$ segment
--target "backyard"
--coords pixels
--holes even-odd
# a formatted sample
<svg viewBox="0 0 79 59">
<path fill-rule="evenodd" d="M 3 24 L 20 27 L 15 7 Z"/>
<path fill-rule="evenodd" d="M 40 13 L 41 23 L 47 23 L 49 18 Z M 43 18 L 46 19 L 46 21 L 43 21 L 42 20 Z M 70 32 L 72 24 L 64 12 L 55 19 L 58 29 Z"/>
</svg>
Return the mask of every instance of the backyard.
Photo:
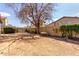
<svg viewBox="0 0 79 59">
<path fill-rule="evenodd" d="M 75 56 L 79 55 L 79 17 L 75 17 L 75 16 L 73 17 L 69 16 L 71 11 L 75 11 L 76 8 L 76 11 L 79 7 L 75 8 L 75 6 L 79 6 L 75 4 L 61 4 L 57 5 L 54 3 L 18 3 L 20 4 L 16 3 L 7 3 L 9 4 L 4 3 L 2 4 L 0 4 L 0 10 L 3 10 L 1 11 L 0 12 L 0 55 L 5 56 L 60 56 L 64 55 L 62 56 L 77 55 Z M 55 15 L 54 14 L 54 13 L 56 6 L 63 7 L 61 8 L 57 9 L 59 12 L 59 10 L 64 12 L 60 12 L 58 13 L 57 11 L 57 15 Z M 72 8 L 67 8 L 67 6 L 70 6 L 71 7 L 71 5 L 74 5 L 74 10 Z M 71 10 L 69 11 L 65 10 L 62 8 L 65 7 L 67 9 Z M 68 16 L 63 13 L 66 11 L 67 11 Z M 59 13 L 60 15 L 59 17 L 58 15 Z M 6 12 L 1 12 L 4 11 Z M 54 18 L 53 15 L 55 16 Z M 71 14 L 72 16 L 72 13 Z M 73 14 L 74 16 L 74 13 Z M 63 17 L 60 17 L 61 16 Z"/>
<path fill-rule="evenodd" d="M 12 40 L 12 37 L 7 36 L 9 37 L 2 37 L 1 36 L 2 40 L 0 38 L 0 55 L 4 55 L 9 56 L 7 55 L 11 56 L 9 55 L 13 56 L 11 55 L 16 56 L 23 56 L 21 55 L 25 56 L 28 55 L 32 56 L 30 55 L 35 56 L 43 56 L 50 55 L 48 56 L 56 55 L 54 56 L 65 55 L 79 55 L 79 45 L 71 43 L 64 41 L 60 40 L 62 39 L 58 40 L 56 39 L 58 38 L 47 37 L 43 36 L 39 36 L 35 39 L 32 38 L 27 36 L 23 39 L 19 38 L 18 38 L 19 36 L 16 37 L 16 35 L 19 35 L 17 34 L 7 34 L 11 36 L 13 35 L 14 36 Z M 20 33 L 21 34 L 23 35 L 24 34 Z M 17 37 L 18 39 L 17 41 Z"/>
</svg>

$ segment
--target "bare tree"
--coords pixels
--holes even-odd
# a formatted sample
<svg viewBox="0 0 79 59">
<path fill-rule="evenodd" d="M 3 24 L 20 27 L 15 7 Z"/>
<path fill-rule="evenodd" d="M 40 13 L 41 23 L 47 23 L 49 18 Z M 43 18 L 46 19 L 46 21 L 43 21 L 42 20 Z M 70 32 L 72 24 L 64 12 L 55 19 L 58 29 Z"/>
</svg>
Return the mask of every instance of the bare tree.
<svg viewBox="0 0 79 59">
<path fill-rule="evenodd" d="M 12 8 L 12 9 L 15 13 L 16 15 L 22 22 L 27 24 L 30 23 L 36 27 L 38 35 L 40 32 L 40 28 L 43 24 L 44 26 L 44 23 L 48 23 L 46 22 L 52 20 L 52 17 L 54 16 L 52 16 L 54 8 L 54 4 L 48 3 L 23 3 L 19 4 L 7 4 L 7 6 Z"/>
</svg>

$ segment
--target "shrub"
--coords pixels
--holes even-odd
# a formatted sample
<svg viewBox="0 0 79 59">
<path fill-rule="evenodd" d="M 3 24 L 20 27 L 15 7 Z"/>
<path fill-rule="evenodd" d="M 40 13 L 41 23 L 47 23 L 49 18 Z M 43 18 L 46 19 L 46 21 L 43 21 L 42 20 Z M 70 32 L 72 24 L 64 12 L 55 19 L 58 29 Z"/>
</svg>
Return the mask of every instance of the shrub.
<svg viewBox="0 0 79 59">
<path fill-rule="evenodd" d="M 8 26 L 4 27 L 4 33 L 7 34 L 11 33 L 15 33 L 16 28 L 12 26 Z"/>
<path fill-rule="evenodd" d="M 58 30 L 57 28 L 52 30 L 56 33 L 60 32 L 59 31 L 59 29 Z"/>
<path fill-rule="evenodd" d="M 79 33 L 79 25 L 77 24 L 73 25 L 64 25 L 60 26 L 60 31 L 62 32 L 62 36 L 64 36 L 64 35 L 69 37 L 70 39 L 73 35 L 73 32 L 78 33 Z"/>
<path fill-rule="evenodd" d="M 27 28 L 25 31 L 25 32 L 32 33 L 37 33 L 35 28 Z"/>
</svg>

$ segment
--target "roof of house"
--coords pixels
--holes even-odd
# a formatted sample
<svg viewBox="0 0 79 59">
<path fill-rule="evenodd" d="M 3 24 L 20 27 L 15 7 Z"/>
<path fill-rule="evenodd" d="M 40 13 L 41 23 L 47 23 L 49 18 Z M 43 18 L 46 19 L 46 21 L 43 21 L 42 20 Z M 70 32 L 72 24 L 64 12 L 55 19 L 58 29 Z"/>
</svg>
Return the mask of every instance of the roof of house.
<svg viewBox="0 0 79 59">
<path fill-rule="evenodd" d="M 59 21 L 64 18 L 74 18 L 79 19 L 79 17 L 75 17 L 66 16 L 62 17 L 56 21 L 53 22 L 47 25 L 48 26 Z"/>
<path fill-rule="evenodd" d="M 0 23 L 3 23 L 6 18 L 6 17 L 0 15 Z"/>
<path fill-rule="evenodd" d="M 1 16 L 0 14 L 0 18 L 7 18 L 5 16 Z"/>
</svg>

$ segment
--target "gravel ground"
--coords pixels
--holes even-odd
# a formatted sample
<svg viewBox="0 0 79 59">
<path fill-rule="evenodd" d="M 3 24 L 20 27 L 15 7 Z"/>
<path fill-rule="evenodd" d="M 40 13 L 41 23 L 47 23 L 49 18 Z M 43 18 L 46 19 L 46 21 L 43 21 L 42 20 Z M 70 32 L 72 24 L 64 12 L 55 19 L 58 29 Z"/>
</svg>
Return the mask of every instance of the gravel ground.
<svg viewBox="0 0 79 59">
<path fill-rule="evenodd" d="M 77 55 L 75 56 L 79 55 L 79 45 L 74 44 L 65 42 L 63 41 L 56 40 L 53 38 L 43 37 L 41 37 L 38 39 L 33 40 L 35 39 L 28 39 L 20 40 L 16 40 L 13 44 L 12 42 L 14 41 L 9 39 L 11 38 L 7 39 L 2 39 L 4 40 L 6 40 L 2 42 L 1 40 L 0 42 L 0 55 L 7 56 L 64 56 Z M 10 43 L 11 45 L 8 47 L 8 46 Z M 6 41 L 9 40 L 11 41 Z"/>
</svg>

